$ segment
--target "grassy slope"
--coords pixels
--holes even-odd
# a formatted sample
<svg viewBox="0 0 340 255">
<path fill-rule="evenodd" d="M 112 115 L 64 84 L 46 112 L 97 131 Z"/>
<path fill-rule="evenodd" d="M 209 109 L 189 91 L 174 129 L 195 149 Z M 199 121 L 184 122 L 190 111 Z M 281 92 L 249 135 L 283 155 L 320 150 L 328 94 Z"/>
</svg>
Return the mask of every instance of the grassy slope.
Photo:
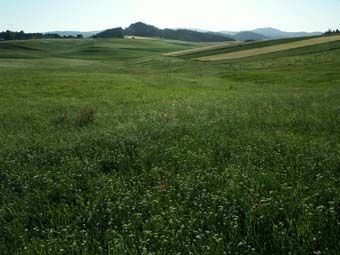
<svg viewBox="0 0 340 255">
<path fill-rule="evenodd" d="M 227 46 L 224 48 L 215 49 L 211 50 L 205 50 L 202 52 L 188 53 L 190 54 L 181 55 L 182 58 L 188 59 L 192 59 L 205 57 L 210 56 L 235 52 L 246 50 L 254 49 L 258 48 L 262 48 L 281 44 L 301 41 L 306 39 L 306 37 L 301 37 L 299 38 L 292 38 L 282 39 L 263 41 L 260 42 L 246 43 L 240 45 L 232 46 Z M 171 52 L 167 52 L 167 54 L 171 54 Z M 198 47 L 197 50 L 199 49 Z M 179 52 L 174 52 L 177 53 Z"/>
<path fill-rule="evenodd" d="M 5 254 L 163 254 L 224 254 L 288 254 L 339 253 L 340 217 L 340 145 L 340 72 L 340 50 L 329 50 L 297 56 L 279 55 L 233 63 L 206 63 L 160 56 L 159 52 L 194 47 L 158 41 L 100 40 L 58 41 L 57 40 L 0 43 L 0 170 L 0 250 Z"/>
<path fill-rule="evenodd" d="M 165 56 L 174 57 L 179 57 L 189 55 L 196 54 L 208 51 L 218 50 L 225 49 L 230 47 L 234 47 L 238 45 L 242 44 L 242 42 L 236 41 L 231 41 L 233 42 L 229 42 L 219 43 L 215 45 L 208 46 L 195 48 L 186 50 L 182 50 L 174 52 L 166 53 L 162 54 Z"/>
<path fill-rule="evenodd" d="M 62 40 L 56 39 L 58 40 L 41 40 L 19 41 L 15 41 L 1 42 L 0 47 L 0 58 L 18 58 L 22 59 L 43 58 L 65 58 L 84 59 L 107 60 L 120 60 L 150 56 L 152 52 L 158 54 L 170 49 L 176 50 L 187 49 L 193 47 L 197 47 L 207 45 L 203 43 L 192 43 L 177 41 L 170 41 L 131 39 L 95 39 L 74 40 L 68 39 Z"/>
<path fill-rule="evenodd" d="M 253 57 L 261 55 L 277 53 L 278 52 L 289 51 L 298 49 L 300 50 L 304 50 L 304 48 L 308 47 L 324 45 L 328 45 L 330 43 L 339 43 L 340 39 L 340 36 L 324 36 L 326 37 L 321 37 L 294 42 L 287 43 L 265 47 L 260 47 L 252 49 L 235 52 L 227 53 L 199 58 L 199 60 L 206 61 L 216 61 L 236 59 Z"/>
</svg>

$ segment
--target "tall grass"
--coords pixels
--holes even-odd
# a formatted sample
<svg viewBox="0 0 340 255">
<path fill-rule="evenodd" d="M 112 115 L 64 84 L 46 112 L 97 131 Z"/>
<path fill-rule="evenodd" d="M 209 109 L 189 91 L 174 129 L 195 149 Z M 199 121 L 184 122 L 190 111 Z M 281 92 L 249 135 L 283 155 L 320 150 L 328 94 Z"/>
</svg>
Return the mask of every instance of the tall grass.
<svg viewBox="0 0 340 255">
<path fill-rule="evenodd" d="M 339 49 L 302 56 L 281 57 L 249 62 L 222 64 L 211 64 L 161 57 L 150 51 L 137 60 L 131 52 L 122 59 L 100 60 L 79 60 L 77 45 L 65 55 L 61 52 L 58 58 L 51 58 L 53 47 L 61 47 L 58 42 L 50 42 L 45 59 L 17 60 L 0 59 L 0 227 L 0 254 L 339 254 L 340 218 L 340 138 Z M 99 45 L 117 45 L 119 41 L 102 40 Z M 162 51 L 175 46 L 162 44 Z M 148 42 L 142 41 L 140 47 L 148 47 Z"/>
</svg>

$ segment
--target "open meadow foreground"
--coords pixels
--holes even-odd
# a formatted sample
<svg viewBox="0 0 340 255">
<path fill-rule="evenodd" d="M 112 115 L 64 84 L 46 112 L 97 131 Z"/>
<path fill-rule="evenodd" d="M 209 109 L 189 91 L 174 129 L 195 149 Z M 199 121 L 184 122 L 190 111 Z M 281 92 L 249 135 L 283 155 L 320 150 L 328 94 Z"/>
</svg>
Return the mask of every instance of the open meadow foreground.
<svg viewBox="0 0 340 255">
<path fill-rule="evenodd" d="M 235 44 L 222 49 L 209 43 L 194 43 L 170 40 L 124 39 L 47 39 L 0 42 L 0 254 L 118 254 L 190 254 L 271 255 L 276 254 L 335 255 L 340 253 L 340 42 L 336 41 L 243 58 L 209 62 L 194 60 L 202 57 L 281 44 L 285 40 L 269 41 L 241 45 Z M 208 53 L 197 50 L 189 51 L 192 56 L 168 57 L 162 54 L 206 46 L 212 47 Z"/>
</svg>

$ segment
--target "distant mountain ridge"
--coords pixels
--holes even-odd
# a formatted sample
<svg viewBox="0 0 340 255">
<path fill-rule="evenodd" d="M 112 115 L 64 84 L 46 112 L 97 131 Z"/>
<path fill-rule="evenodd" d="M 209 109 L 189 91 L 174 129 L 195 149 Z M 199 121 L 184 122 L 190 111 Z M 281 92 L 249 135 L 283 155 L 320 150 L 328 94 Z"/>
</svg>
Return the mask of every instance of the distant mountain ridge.
<svg viewBox="0 0 340 255">
<path fill-rule="evenodd" d="M 304 37 L 311 36 L 315 36 L 323 34 L 324 33 L 318 32 L 287 32 L 274 28 L 268 27 L 266 28 L 260 28 L 253 30 L 253 32 L 264 35 L 265 36 L 269 38 L 277 39 L 284 38 Z"/>
<path fill-rule="evenodd" d="M 233 38 L 240 41 L 259 41 L 268 39 L 268 37 L 263 35 L 263 34 L 252 32 L 254 31 L 244 31 L 242 32 L 237 33 L 231 36 L 233 37 Z"/>
<path fill-rule="evenodd" d="M 275 39 L 300 37 L 317 36 L 323 34 L 322 32 L 288 32 L 270 27 L 262 28 L 246 31 L 222 31 L 216 32 L 200 29 L 188 29 L 184 28 L 172 29 L 160 29 L 154 26 L 145 24 L 141 22 L 137 22 L 124 29 L 124 34 L 128 35 L 143 36 L 150 36 L 161 37 L 169 39 L 181 40 L 188 41 L 186 40 L 199 41 L 199 39 L 206 41 L 222 41 L 235 40 L 248 41 L 252 40 L 257 41 Z M 86 38 L 92 37 L 103 31 L 91 31 L 87 32 L 75 31 L 54 31 L 48 32 L 45 34 L 57 34 L 61 36 L 73 36 L 82 35 Z M 138 29 L 143 30 L 145 32 L 138 31 Z M 134 33 L 132 29 L 137 29 Z"/>
<path fill-rule="evenodd" d="M 242 31 L 238 32 L 234 31 L 221 31 L 220 33 L 231 36 L 236 39 L 240 38 L 240 34 L 244 40 L 256 40 L 275 39 L 289 38 L 302 37 L 306 37 L 317 36 L 323 34 L 323 32 L 287 32 L 274 28 L 268 27 L 266 28 L 259 28 L 249 31 Z M 261 35 L 264 37 L 261 39 L 259 35 Z"/>
<path fill-rule="evenodd" d="M 92 37 L 99 38 L 114 38 L 127 36 L 152 37 L 157 37 L 167 39 L 184 41 L 197 42 L 215 42 L 234 41 L 234 39 L 222 34 L 211 33 L 207 32 L 200 32 L 192 30 L 180 29 L 160 29 L 154 26 L 146 24 L 142 22 L 138 22 L 132 24 L 128 27 L 124 29 L 120 27 L 109 29 L 99 33 Z"/>
</svg>

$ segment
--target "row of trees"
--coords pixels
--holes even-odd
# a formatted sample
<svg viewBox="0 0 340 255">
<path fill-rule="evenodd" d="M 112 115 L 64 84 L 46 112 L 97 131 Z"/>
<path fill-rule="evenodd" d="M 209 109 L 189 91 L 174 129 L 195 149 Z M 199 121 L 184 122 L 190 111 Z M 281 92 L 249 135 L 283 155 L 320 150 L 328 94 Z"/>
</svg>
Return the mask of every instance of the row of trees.
<svg viewBox="0 0 340 255">
<path fill-rule="evenodd" d="M 106 30 L 93 36 L 95 38 L 122 38 L 126 35 L 131 36 L 158 37 L 168 39 L 187 41 L 198 42 L 208 42 L 227 41 L 234 40 L 223 35 L 211 33 L 204 33 L 190 30 L 182 29 L 175 30 L 173 29 L 160 29 L 154 26 L 145 24 L 146 23 L 138 22 L 129 26 L 128 28 L 124 29 L 120 27 Z"/>
<path fill-rule="evenodd" d="M 59 34 L 55 34 L 51 33 L 50 34 L 36 33 L 26 33 L 23 31 L 18 32 L 12 31 L 6 30 L 8 31 L 0 32 L 0 40 L 20 40 L 39 39 L 60 39 L 67 38 L 71 39 L 78 38 L 83 38 L 83 36 L 82 35 L 72 36 L 60 36 Z"/>
<path fill-rule="evenodd" d="M 339 29 L 335 29 L 335 30 L 330 29 L 324 34 L 328 35 L 333 34 L 340 34 L 340 30 Z"/>
<path fill-rule="evenodd" d="M 218 42 L 229 41 L 234 40 L 225 36 L 211 33 L 204 33 L 191 30 L 181 29 L 177 30 L 169 29 L 165 29 L 161 31 L 161 33 L 160 37 L 168 39 L 185 41 L 200 42 Z"/>
</svg>

